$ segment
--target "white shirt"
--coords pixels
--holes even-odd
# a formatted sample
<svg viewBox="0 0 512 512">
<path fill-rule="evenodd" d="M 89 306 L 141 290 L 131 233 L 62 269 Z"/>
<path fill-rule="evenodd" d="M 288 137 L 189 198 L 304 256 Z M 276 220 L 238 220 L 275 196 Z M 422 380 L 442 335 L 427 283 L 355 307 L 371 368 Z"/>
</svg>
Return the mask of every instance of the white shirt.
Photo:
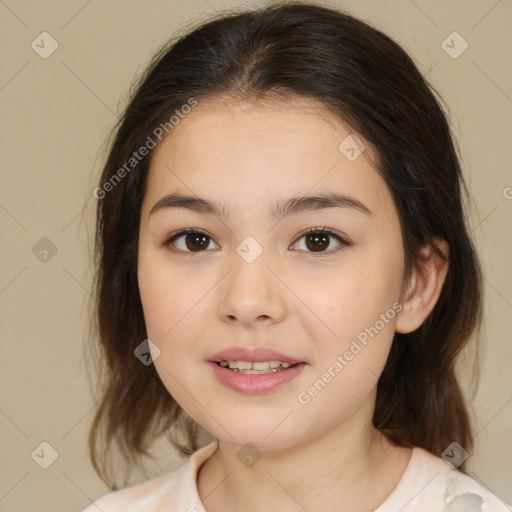
<svg viewBox="0 0 512 512">
<path fill-rule="evenodd" d="M 408 464 L 398 484 L 389 496 L 374 512 L 510 512 L 512 509 L 472 478 L 452 468 L 442 459 L 419 447 L 414 447 Z M 216 441 L 199 449 L 190 456 L 189 460 L 176 470 L 152 480 L 106 494 L 86 508 L 83 512 L 207 512 L 199 498 L 197 486 L 197 474 L 201 464 L 214 454 L 218 446 Z"/>
</svg>

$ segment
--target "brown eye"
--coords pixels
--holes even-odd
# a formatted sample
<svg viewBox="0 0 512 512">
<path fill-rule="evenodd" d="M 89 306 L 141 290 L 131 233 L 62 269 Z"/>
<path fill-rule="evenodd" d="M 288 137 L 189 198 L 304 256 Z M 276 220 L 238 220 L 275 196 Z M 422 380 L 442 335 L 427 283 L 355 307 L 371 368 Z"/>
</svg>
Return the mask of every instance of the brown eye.
<svg viewBox="0 0 512 512">
<path fill-rule="evenodd" d="M 184 235 L 185 244 L 188 249 L 192 251 L 198 250 L 198 251 L 206 249 L 209 245 L 209 242 L 207 242 L 208 237 L 200 233 L 195 234 L 188 234 Z"/>
<path fill-rule="evenodd" d="M 324 250 L 328 248 L 330 235 L 322 233 L 316 233 L 314 234 L 310 234 L 306 235 L 306 246 L 313 251 Z"/>
<path fill-rule="evenodd" d="M 346 239 L 339 235 L 332 233 L 332 229 L 328 228 L 312 228 L 301 235 L 300 239 L 305 239 L 305 247 L 299 250 L 319 255 L 328 254 L 335 252 L 341 248 L 351 245 Z M 163 244 L 174 252 L 191 253 L 205 252 L 209 248 L 212 238 L 204 232 L 191 228 L 181 230 L 170 235 Z M 329 246 L 334 238 L 338 245 L 333 248 Z"/>
<path fill-rule="evenodd" d="M 204 252 L 209 247 L 211 239 L 209 236 L 202 232 L 194 229 L 184 229 L 172 235 L 164 242 L 164 246 L 173 245 L 178 250 L 184 252 Z"/>
<path fill-rule="evenodd" d="M 336 252 L 337 249 L 350 245 L 349 242 L 339 235 L 332 233 L 331 228 L 313 228 L 302 234 L 299 240 L 303 238 L 305 239 L 305 249 L 300 249 L 308 252 L 320 254 L 327 253 Z M 331 239 L 335 239 L 337 241 L 338 245 L 334 248 L 329 249 L 331 243 Z"/>
</svg>

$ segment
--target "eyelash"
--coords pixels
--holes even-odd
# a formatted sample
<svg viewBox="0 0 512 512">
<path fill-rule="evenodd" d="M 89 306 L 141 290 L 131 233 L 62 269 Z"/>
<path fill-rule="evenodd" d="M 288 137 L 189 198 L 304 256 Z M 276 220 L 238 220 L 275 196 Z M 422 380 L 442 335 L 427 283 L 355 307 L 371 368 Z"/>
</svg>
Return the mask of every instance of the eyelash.
<svg viewBox="0 0 512 512">
<path fill-rule="evenodd" d="M 304 251 L 316 257 L 320 257 L 332 254 L 344 249 L 346 247 L 352 245 L 352 243 L 342 236 L 333 232 L 332 228 L 322 227 L 314 227 L 316 228 L 311 228 L 301 233 L 297 239 L 296 243 L 303 237 L 312 234 L 326 234 L 340 242 L 340 246 L 332 250 L 316 253 L 309 251 Z M 185 251 L 169 247 L 173 242 L 182 236 L 188 234 L 201 234 L 212 240 L 212 238 L 204 231 L 194 228 L 186 228 L 174 232 L 167 236 L 162 245 L 169 248 L 173 252 L 179 253 L 191 256 L 197 253 L 208 251 Z"/>
</svg>

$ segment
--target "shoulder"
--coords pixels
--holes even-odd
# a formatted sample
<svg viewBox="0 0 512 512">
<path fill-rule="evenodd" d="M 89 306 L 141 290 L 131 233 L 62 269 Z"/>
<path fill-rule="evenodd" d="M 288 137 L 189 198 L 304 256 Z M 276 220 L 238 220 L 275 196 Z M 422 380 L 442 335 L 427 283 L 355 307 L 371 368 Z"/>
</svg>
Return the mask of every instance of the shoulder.
<svg viewBox="0 0 512 512">
<path fill-rule="evenodd" d="M 414 447 L 409 464 L 396 490 L 403 498 L 408 497 L 410 503 L 403 510 L 418 512 L 422 511 L 457 512 L 510 512 L 510 507 L 472 477 L 453 468 L 441 458 L 419 447 Z"/>
<path fill-rule="evenodd" d="M 471 477 L 456 470 L 451 469 L 446 480 L 445 499 L 447 502 L 446 512 L 473 511 L 478 512 L 510 512 L 511 508 L 494 494 L 489 490 L 484 487 Z"/>
<path fill-rule="evenodd" d="M 201 448 L 191 455 L 188 461 L 174 471 L 154 479 L 106 494 L 89 505 L 83 512 L 124 512 L 154 512 L 164 510 L 182 510 L 194 509 L 201 510 L 199 498 L 197 492 L 196 477 L 198 467 L 215 452 L 217 445 L 215 442 Z"/>
<path fill-rule="evenodd" d="M 98 512 L 99 509 L 103 512 L 118 512 L 125 511 L 136 512 L 145 510 L 150 511 L 156 510 L 157 506 L 165 494 L 172 491 L 179 476 L 181 468 L 171 473 L 167 474 L 155 479 L 109 493 L 96 500 L 87 507 L 83 512 Z"/>
</svg>

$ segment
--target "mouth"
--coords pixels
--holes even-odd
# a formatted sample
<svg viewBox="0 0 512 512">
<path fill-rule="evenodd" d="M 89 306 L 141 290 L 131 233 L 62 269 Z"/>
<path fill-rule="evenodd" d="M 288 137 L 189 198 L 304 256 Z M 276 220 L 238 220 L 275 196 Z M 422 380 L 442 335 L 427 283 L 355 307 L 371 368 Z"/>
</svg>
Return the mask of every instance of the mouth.
<svg viewBox="0 0 512 512">
<path fill-rule="evenodd" d="M 217 361 L 209 361 L 208 363 L 213 371 L 213 376 L 223 385 L 239 393 L 247 395 L 255 395 L 268 393 L 274 391 L 297 378 L 303 371 L 308 364 L 303 362 L 290 363 L 292 362 L 274 360 L 264 361 L 249 361 L 227 360 L 223 360 Z"/>
<path fill-rule="evenodd" d="M 300 359 L 275 351 L 269 347 L 255 347 L 251 349 L 244 347 L 231 347 L 212 356 L 208 362 L 213 371 L 213 375 L 221 384 L 238 392 L 249 395 L 268 393 L 281 387 L 297 378 L 309 364 Z"/>
</svg>

